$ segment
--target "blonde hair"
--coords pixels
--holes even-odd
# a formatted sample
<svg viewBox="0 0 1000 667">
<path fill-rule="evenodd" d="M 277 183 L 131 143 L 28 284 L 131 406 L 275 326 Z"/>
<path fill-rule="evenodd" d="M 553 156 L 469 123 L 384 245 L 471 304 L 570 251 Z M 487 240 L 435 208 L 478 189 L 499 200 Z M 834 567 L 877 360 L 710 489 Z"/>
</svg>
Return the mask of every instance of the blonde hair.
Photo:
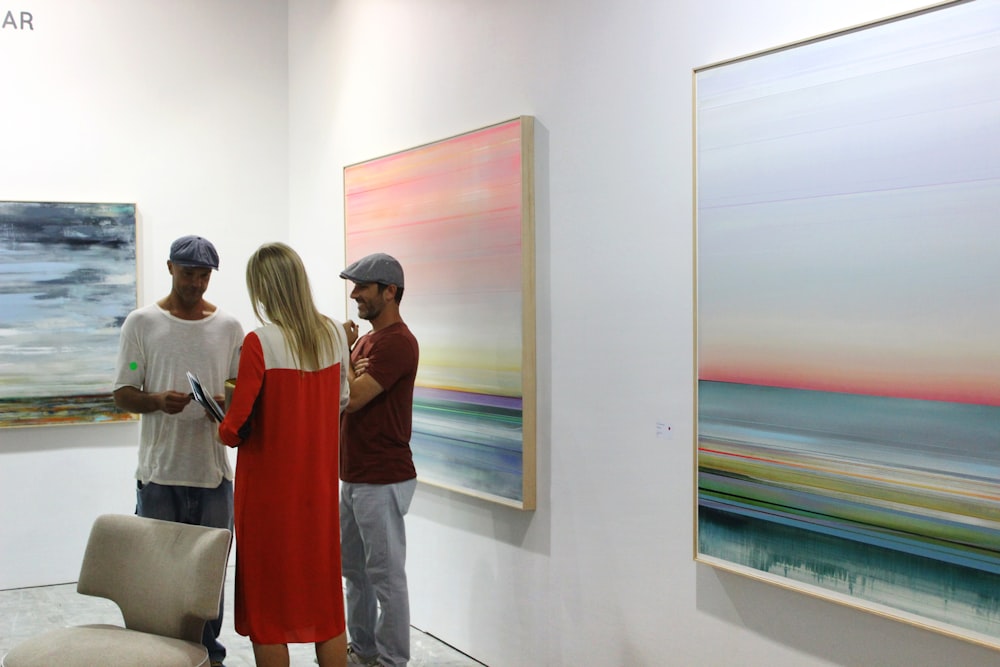
<svg viewBox="0 0 1000 667">
<path fill-rule="evenodd" d="M 271 243 L 260 246 L 247 262 L 246 281 L 255 316 L 263 323 L 269 321 L 281 329 L 294 359 L 303 370 L 318 370 L 323 359 L 336 359 L 339 346 L 331 329 L 332 322 L 315 308 L 307 273 L 301 258 L 291 247 L 282 243 Z"/>
</svg>

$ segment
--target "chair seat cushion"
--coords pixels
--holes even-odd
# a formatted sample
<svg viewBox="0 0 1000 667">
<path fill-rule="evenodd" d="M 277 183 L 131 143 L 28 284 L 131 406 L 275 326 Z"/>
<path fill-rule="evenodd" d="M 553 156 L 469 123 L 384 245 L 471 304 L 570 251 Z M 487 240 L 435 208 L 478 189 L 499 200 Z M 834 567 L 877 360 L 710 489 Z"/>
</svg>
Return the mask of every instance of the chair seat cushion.
<svg viewBox="0 0 1000 667">
<path fill-rule="evenodd" d="M 210 664 L 207 651 L 201 644 L 134 631 L 111 625 L 86 625 L 58 629 L 31 638 L 13 647 L 3 659 L 3 667 L 205 667 Z"/>
</svg>

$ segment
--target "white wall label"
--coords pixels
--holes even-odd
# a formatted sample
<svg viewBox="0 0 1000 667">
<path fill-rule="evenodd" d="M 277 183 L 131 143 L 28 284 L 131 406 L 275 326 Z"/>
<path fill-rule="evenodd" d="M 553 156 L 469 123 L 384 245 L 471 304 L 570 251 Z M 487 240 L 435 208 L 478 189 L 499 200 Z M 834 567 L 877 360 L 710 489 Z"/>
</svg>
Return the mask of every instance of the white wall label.
<svg viewBox="0 0 1000 667">
<path fill-rule="evenodd" d="M 666 439 L 673 439 L 673 429 L 671 425 L 664 422 L 656 422 L 656 437 Z"/>
</svg>

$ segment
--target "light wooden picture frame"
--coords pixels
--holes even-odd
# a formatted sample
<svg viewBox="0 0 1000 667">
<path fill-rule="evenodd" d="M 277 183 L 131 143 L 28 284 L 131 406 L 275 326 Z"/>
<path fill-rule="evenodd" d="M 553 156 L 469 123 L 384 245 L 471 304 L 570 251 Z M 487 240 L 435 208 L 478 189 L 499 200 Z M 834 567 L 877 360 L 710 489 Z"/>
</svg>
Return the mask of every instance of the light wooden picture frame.
<svg viewBox="0 0 1000 667">
<path fill-rule="evenodd" d="M 697 470 L 696 559 L 701 562 L 994 648 L 1000 648 L 1000 350 L 996 341 L 1000 323 L 1000 227 L 995 219 L 1000 206 L 1000 105 L 995 64 L 1000 60 L 1000 2 L 950 3 L 695 71 Z"/>
<path fill-rule="evenodd" d="M 519 509 L 534 510 L 536 499 L 535 452 L 535 345 L 533 117 L 521 117 L 344 168 L 346 263 L 375 252 L 386 252 L 402 262 L 406 283 L 401 312 L 420 344 L 420 362 L 415 390 L 412 448 L 420 481 Z"/>
</svg>

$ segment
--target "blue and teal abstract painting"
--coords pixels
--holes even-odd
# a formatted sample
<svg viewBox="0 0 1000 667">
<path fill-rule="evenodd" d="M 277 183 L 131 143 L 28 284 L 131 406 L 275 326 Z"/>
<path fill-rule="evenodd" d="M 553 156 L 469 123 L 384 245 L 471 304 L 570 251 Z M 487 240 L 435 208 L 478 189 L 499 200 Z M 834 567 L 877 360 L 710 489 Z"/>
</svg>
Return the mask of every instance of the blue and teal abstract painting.
<svg viewBox="0 0 1000 667">
<path fill-rule="evenodd" d="M 1000 74 L 1000 2 L 992 0 L 947 6 L 696 72 L 698 449 L 698 556 L 708 562 L 809 591 L 1000 648 L 1000 223 Z"/>
<path fill-rule="evenodd" d="M 115 410 L 111 390 L 121 324 L 136 304 L 136 218 L 133 204 L 20 202 L 0 201 L 0 427 L 33 426 L 134 420 L 132 415 Z"/>
</svg>

